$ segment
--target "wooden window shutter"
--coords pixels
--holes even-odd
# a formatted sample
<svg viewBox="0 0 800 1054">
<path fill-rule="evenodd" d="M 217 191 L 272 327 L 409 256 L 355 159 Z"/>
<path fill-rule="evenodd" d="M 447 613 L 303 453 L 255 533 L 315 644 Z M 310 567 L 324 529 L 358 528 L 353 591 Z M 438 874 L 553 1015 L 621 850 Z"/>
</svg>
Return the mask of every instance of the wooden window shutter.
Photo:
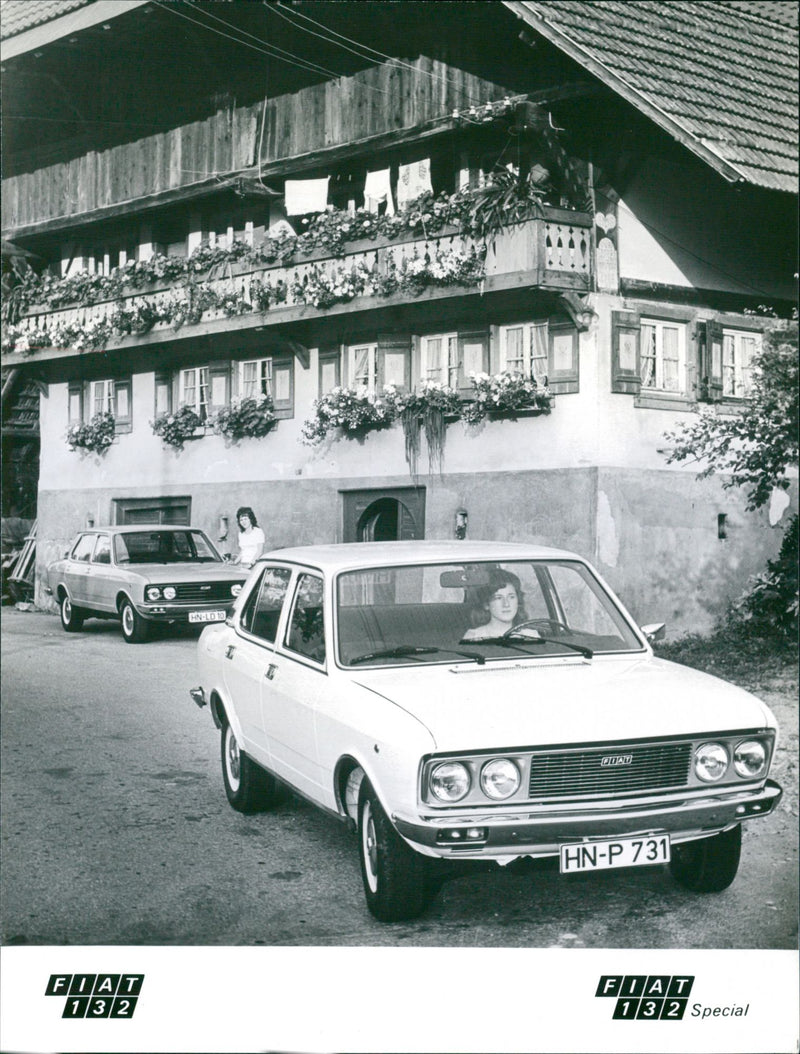
<svg viewBox="0 0 800 1054">
<path fill-rule="evenodd" d="M 231 363 L 227 361 L 217 361 L 209 363 L 208 370 L 208 404 L 209 412 L 212 413 L 228 405 L 231 397 Z"/>
<path fill-rule="evenodd" d="M 638 314 L 629 312 L 612 312 L 612 366 L 611 391 L 638 395 L 641 388 L 640 361 L 640 318 Z"/>
<path fill-rule="evenodd" d="M 115 431 L 119 434 L 132 432 L 132 382 L 130 376 L 114 380 L 114 395 Z"/>
<path fill-rule="evenodd" d="M 163 413 L 170 413 L 175 403 L 175 399 L 173 391 L 174 378 L 169 372 L 156 372 L 154 380 L 154 415 L 157 416 Z"/>
<path fill-rule="evenodd" d="M 322 394 L 341 384 L 341 352 L 339 344 L 320 345 L 318 359 L 318 394 Z"/>
<path fill-rule="evenodd" d="M 409 334 L 379 334 L 377 341 L 377 386 L 380 390 L 385 384 L 393 384 L 399 388 L 410 389 L 411 385 L 411 362 L 412 342 Z"/>
<path fill-rule="evenodd" d="M 272 393 L 274 410 L 278 418 L 285 419 L 294 417 L 294 380 L 293 359 L 273 359 L 272 368 Z"/>
<path fill-rule="evenodd" d="M 572 325 L 551 322 L 549 326 L 548 357 L 548 386 L 553 394 L 562 394 L 577 393 L 579 389 L 579 340 L 577 328 Z"/>
<path fill-rule="evenodd" d="M 75 381 L 68 384 L 68 425 L 79 424 L 83 422 L 84 404 L 84 387 L 83 382 Z"/>
<path fill-rule="evenodd" d="M 700 398 L 706 401 L 717 402 L 722 401 L 723 385 L 722 368 L 723 346 L 723 332 L 722 327 L 719 323 L 712 321 L 707 321 L 704 326 L 705 332 L 701 347 L 700 385 L 699 386 Z"/>
<path fill-rule="evenodd" d="M 462 394 L 471 394 L 473 390 L 470 378 L 470 373 L 489 372 L 489 330 L 487 326 L 479 329 L 458 332 L 458 353 L 459 359 L 458 386 Z"/>
</svg>

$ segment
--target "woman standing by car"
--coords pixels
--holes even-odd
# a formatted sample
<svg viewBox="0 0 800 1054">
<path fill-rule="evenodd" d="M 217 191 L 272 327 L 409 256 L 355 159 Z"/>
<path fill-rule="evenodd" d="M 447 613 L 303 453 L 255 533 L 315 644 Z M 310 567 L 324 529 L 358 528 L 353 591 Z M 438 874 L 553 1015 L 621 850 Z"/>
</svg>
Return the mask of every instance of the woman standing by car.
<svg viewBox="0 0 800 1054">
<path fill-rule="evenodd" d="M 263 530 L 258 526 L 256 517 L 251 507 L 240 507 L 237 511 L 236 515 L 239 532 L 238 538 L 239 544 L 239 554 L 234 561 L 245 567 L 251 567 L 261 554 L 265 545 L 265 536 Z"/>
</svg>

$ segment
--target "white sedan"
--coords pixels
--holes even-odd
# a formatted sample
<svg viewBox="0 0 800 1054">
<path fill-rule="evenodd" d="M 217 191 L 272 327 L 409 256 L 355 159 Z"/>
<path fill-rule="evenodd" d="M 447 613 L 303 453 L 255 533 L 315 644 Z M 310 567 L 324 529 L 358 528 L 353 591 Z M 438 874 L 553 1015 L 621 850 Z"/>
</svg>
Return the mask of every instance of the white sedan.
<svg viewBox="0 0 800 1054">
<path fill-rule="evenodd" d="M 366 904 L 378 920 L 395 921 L 421 915 L 435 893 L 436 858 L 508 862 L 520 856 L 557 857 L 562 874 L 645 865 L 668 865 L 677 881 L 695 891 L 720 891 L 733 882 L 739 863 L 742 821 L 770 813 L 782 791 L 768 776 L 777 736 L 776 719 L 760 699 L 719 679 L 654 657 L 646 630 L 641 630 L 586 560 L 569 552 L 509 543 L 420 541 L 316 546 L 279 550 L 260 558 L 225 624 L 207 626 L 197 643 L 201 684 L 190 692 L 200 707 L 208 704 L 221 736 L 222 776 L 228 800 L 240 812 L 258 811 L 279 800 L 286 786 L 357 828 Z"/>
</svg>

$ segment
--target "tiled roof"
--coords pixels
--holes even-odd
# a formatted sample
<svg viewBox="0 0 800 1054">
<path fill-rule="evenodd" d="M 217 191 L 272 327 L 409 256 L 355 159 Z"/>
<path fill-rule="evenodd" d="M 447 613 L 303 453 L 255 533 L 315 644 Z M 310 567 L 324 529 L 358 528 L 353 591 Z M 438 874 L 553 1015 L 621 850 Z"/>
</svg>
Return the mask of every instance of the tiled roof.
<svg viewBox="0 0 800 1054">
<path fill-rule="evenodd" d="M 6 39 L 23 32 L 33 27 L 52 20 L 94 1 L 92 0 L 1 0 L 0 5 L 0 39 Z"/>
<path fill-rule="evenodd" d="M 795 0 L 720 0 L 723 5 L 737 9 L 742 12 L 760 16 L 770 20 L 797 27 L 798 23 L 798 6 Z"/>
<path fill-rule="evenodd" d="M 761 187 L 798 193 L 798 30 L 754 13 L 741 11 L 742 7 L 775 8 L 778 4 L 741 4 L 676 0 L 511 0 L 507 5 L 544 36 L 732 181 L 738 178 Z"/>
</svg>

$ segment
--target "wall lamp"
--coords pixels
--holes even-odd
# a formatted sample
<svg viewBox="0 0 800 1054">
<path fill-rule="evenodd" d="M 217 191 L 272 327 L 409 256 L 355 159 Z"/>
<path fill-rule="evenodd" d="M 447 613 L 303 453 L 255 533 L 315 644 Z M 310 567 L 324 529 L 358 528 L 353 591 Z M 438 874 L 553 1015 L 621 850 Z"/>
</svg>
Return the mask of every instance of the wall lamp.
<svg viewBox="0 0 800 1054">
<path fill-rule="evenodd" d="M 454 534 L 456 539 L 461 540 L 465 539 L 467 533 L 468 521 L 468 512 L 463 508 L 456 511 L 455 516 Z"/>
</svg>

